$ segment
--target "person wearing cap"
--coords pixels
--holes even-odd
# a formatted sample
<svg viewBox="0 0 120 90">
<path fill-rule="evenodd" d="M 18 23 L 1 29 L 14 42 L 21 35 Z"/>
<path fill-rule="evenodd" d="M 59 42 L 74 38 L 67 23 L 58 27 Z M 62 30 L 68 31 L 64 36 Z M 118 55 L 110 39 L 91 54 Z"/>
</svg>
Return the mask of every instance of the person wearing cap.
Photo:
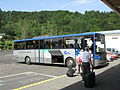
<svg viewBox="0 0 120 90">
<path fill-rule="evenodd" d="M 92 69 L 91 55 L 89 52 L 89 48 L 87 47 L 85 47 L 85 51 L 81 54 L 82 64 L 82 76 L 84 77 L 85 74 L 90 72 L 90 65 Z"/>
</svg>

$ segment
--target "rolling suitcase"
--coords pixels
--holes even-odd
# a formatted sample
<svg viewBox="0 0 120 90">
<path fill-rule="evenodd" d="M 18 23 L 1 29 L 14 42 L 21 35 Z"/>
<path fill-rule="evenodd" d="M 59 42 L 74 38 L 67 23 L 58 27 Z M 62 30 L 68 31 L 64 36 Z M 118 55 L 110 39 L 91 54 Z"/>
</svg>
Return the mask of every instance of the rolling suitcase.
<svg viewBox="0 0 120 90">
<path fill-rule="evenodd" d="M 73 77 L 76 70 L 76 68 L 72 68 L 68 70 L 66 74 L 68 77 Z"/>
<path fill-rule="evenodd" d="M 84 81 L 84 86 L 87 88 L 91 88 L 95 86 L 95 72 L 91 71 L 93 72 L 90 72 L 84 75 L 86 76 L 83 77 Z"/>
</svg>

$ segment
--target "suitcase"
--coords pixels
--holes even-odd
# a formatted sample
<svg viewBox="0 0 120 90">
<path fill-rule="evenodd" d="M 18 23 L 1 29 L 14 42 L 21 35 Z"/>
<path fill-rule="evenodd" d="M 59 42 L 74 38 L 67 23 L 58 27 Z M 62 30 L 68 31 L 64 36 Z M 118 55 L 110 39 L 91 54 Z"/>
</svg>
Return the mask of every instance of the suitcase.
<svg viewBox="0 0 120 90">
<path fill-rule="evenodd" d="M 95 77 L 95 72 L 91 71 L 93 72 L 90 72 L 84 75 L 83 80 L 84 80 L 84 84 L 85 88 L 91 88 L 95 86 L 95 80 L 96 82 Z"/>
<path fill-rule="evenodd" d="M 72 68 L 68 70 L 66 74 L 68 77 L 73 77 L 76 70 L 76 68 Z"/>
</svg>

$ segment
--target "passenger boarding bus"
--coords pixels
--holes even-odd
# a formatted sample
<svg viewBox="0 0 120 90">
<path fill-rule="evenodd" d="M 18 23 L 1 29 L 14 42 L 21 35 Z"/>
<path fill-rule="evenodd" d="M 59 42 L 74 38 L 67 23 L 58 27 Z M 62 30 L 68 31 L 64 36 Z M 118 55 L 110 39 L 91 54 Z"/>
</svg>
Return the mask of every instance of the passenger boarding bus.
<svg viewBox="0 0 120 90">
<path fill-rule="evenodd" d="M 73 62 L 74 66 L 78 57 L 77 57 L 80 51 L 83 50 L 84 50 L 85 47 L 89 47 L 89 51 L 90 51 L 92 57 L 93 65 L 94 67 L 106 65 L 107 63 L 106 59 L 105 44 L 105 38 L 104 34 L 103 34 L 92 32 L 88 33 L 86 33 L 74 34 L 68 35 L 52 36 L 37 38 L 25 39 L 19 40 L 15 40 L 14 43 L 14 51 L 13 51 L 15 58 L 18 62 L 25 62 L 26 64 L 35 63 L 55 64 L 62 64 L 67 66 L 68 68 Z"/>
</svg>

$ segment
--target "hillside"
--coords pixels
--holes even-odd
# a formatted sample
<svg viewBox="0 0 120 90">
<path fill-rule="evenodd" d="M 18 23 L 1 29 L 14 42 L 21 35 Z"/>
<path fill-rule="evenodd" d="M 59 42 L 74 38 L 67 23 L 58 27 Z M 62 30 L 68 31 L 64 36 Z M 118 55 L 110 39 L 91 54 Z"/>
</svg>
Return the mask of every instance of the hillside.
<svg viewBox="0 0 120 90">
<path fill-rule="evenodd" d="M 82 14 L 78 12 L 61 11 L 49 11 L 31 12 L 13 11 L 4 11 L 0 10 L 0 33 L 5 33 L 4 39 L 14 40 L 15 39 L 31 38 L 31 37 L 47 35 L 57 35 L 70 34 L 86 32 L 103 31 L 111 30 L 115 30 L 120 29 L 120 17 L 113 12 L 107 12 L 91 11 L 87 11 L 83 14 Z"/>
</svg>

